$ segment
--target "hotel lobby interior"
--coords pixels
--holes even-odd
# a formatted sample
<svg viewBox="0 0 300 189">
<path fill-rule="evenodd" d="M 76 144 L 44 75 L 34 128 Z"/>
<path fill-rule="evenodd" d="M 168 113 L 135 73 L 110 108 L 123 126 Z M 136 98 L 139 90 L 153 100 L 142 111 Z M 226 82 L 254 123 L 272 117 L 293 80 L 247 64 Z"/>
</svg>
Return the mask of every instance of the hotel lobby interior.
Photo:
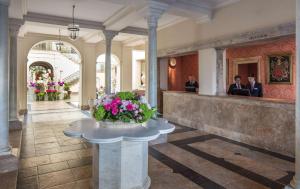
<svg viewBox="0 0 300 189">
<path fill-rule="evenodd" d="M 0 0 L 0 189 L 266 189 L 300 189 L 300 0 Z"/>
</svg>

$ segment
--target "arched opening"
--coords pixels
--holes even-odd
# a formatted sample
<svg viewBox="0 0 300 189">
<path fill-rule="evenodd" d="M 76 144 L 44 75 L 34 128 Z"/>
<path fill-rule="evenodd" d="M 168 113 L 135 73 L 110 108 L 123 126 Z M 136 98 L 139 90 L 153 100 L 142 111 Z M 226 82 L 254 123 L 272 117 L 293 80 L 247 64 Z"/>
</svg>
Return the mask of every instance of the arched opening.
<svg viewBox="0 0 300 189">
<path fill-rule="evenodd" d="M 120 80 L 121 76 L 120 67 L 120 62 L 119 58 L 115 55 L 112 54 L 111 57 L 111 74 L 112 80 L 111 78 L 112 93 L 115 93 L 120 91 L 121 87 Z M 104 93 L 105 83 L 105 54 L 102 54 L 98 56 L 96 64 L 96 85 L 97 93 Z"/>
<path fill-rule="evenodd" d="M 27 101 L 29 105 L 37 101 L 53 101 L 62 100 L 74 102 L 79 102 L 80 97 L 81 93 L 80 88 L 81 76 L 80 72 L 81 64 L 81 56 L 78 50 L 72 45 L 66 42 L 63 42 L 63 45 L 58 48 L 58 41 L 50 40 L 45 40 L 47 41 L 42 41 L 34 45 L 30 50 L 28 54 L 27 69 L 27 80 L 28 84 Z"/>
<path fill-rule="evenodd" d="M 31 74 L 31 76 L 30 80 L 32 81 L 34 80 L 38 80 L 40 76 L 41 78 L 43 75 L 44 74 L 48 72 L 53 73 L 54 69 L 52 65 L 50 63 L 42 61 L 37 61 L 39 62 L 35 62 L 30 65 L 29 64 L 29 69 L 30 73 L 35 73 L 35 75 Z M 50 78 L 51 76 L 53 81 L 53 75 L 50 75 Z"/>
</svg>

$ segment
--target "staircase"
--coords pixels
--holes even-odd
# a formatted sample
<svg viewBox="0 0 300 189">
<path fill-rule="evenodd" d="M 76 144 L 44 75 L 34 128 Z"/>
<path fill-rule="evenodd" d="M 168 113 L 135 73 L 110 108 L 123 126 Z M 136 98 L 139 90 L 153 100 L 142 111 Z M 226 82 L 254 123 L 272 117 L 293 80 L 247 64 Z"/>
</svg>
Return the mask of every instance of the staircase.
<svg viewBox="0 0 300 189">
<path fill-rule="evenodd" d="M 80 71 L 76 71 L 78 72 L 74 72 L 74 73 L 70 75 L 65 78 L 63 78 L 63 81 L 66 83 L 70 83 L 68 84 L 72 85 L 78 82 L 78 81 L 80 77 Z"/>
</svg>

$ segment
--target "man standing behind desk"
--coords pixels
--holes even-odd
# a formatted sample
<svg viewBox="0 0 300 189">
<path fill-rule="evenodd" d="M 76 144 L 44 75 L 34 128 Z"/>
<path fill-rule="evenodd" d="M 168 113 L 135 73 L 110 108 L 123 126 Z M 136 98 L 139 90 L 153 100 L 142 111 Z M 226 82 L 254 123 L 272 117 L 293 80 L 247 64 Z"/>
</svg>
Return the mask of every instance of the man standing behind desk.
<svg viewBox="0 0 300 189">
<path fill-rule="evenodd" d="M 234 77 L 235 83 L 231 84 L 227 93 L 229 95 L 237 95 L 236 93 L 236 89 L 237 90 L 245 89 L 245 86 L 241 84 L 241 76 L 237 75 Z"/>
<path fill-rule="evenodd" d="M 197 91 L 199 87 L 198 82 L 196 81 L 194 76 L 190 75 L 189 77 L 188 75 L 188 80 L 185 84 L 185 90 L 188 92 L 197 92 Z"/>
<path fill-rule="evenodd" d="M 250 91 L 251 96 L 258 97 L 263 97 L 263 93 L 262 84 L 255 81 L 255 77 L 254 74 L 251 74 L 248 78 L 249 84 L 248 82 L 247 89 L 251 90 Z"/>
</svg>

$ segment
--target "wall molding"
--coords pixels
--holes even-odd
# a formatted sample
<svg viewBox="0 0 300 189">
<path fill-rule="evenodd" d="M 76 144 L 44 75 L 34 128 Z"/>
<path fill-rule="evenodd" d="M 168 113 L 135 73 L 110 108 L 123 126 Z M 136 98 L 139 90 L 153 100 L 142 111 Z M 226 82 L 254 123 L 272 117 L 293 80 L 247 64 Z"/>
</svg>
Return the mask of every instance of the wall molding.
<svg viewBox="0 0 300 189">
<path fill-rule="evenodd" d="M 66 26 L 72 22 L 72 18 L 56 16 L 44 14 L 36 13 L 32 12 L 28 12 L 24 17 L 24 21 L 36 22 L 41 23 L 51 24 L 58 25 Z M 81 28 L 93 29 L 100 30 L 105 30 L 105 27 L 102 22 L 91 21 L 89 20 L 75 19 L 75 23 L 80 25 Z M 140 35 L 148 35 L 148 30 L 143 28 L 131 27 L 126 27 L 119 32 L 124 33 Z"/>
<path fill-rule="evenodd" d="M 215 48 L 226 48 L 239 45 L 245 44 L 249 44 L 262 41 L 269 40 L 292 35 L 295 35 L 296 29 L 296 23 L 294 22 L 290 22 L 282 24 L 276 26 L 265 28 L 233 35 L 222 38 L 219 38 L 211 40 L 204 42 L 202 42 L 187 46 L 178 48 L 172 48 L 160 50 L 158 52 L 158 57 L 164 57 L 177 55 L 182 54 L 193 51 L 197 51 L 202 49 Z"/>
</svg>

